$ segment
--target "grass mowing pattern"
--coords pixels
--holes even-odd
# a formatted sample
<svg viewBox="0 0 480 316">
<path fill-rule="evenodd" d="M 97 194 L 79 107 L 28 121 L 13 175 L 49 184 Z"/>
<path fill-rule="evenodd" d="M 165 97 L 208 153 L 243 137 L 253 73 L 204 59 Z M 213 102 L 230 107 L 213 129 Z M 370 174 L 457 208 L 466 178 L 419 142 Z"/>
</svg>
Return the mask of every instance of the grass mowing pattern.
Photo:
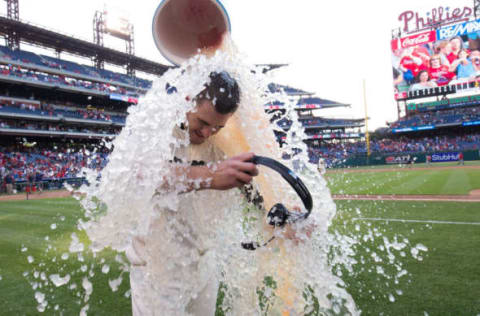
<svg viewBox="0 0 480 316">
<path fill-rule="evenodd" d="M 335 172 L 335 171 L 340 172 L 343 170 L 361 170 L 384 169 L 397 169 L 408 168 L 407 164 L 386 164 L 384 165 L 375 165 L 363 166 L 343 168 L 338 168 L 328 169 Z M 457 162 L 439 162 L 435 163 L 431 163 L 429 166 L 427 163 L 416 163 L 412 166 L 415 168 L 420 168 L 443 167 L 452 167 L 459 166 Z M 463 164 L 466 166 L 480 166 L 480 159 L 475 161 L 467 161 Z"/>
<path fill-rule="evenodd" d="M 129 288 L 128 272 L 123 274 L 123 281 L 116 293 L 112 291 L 107 281 L 119 278 L 120 272 L 119 265 L 114 259 L 115 253 L 111 251 L 104 251 L 95 259 L 90 255 L 84 255 L 84 262 L 78 262 L 76 254 L 69 254 L 68 260 L 61 260 L 61 254 L 67 253 L 71 240 L 71 234 L 75 231 L 81 241 L 87 245 L 85 234 L 76 231 L 76 224 L 81 214 L 80 205 L 73 199 L 47 199 L 0 203 L 0 275 L 2 279 L 0 283 L 0 315 L 38 315 L 37 302 L 34 297 L 36 291 L 44 292 L 49 303 L 44 314 L 53 314 L 55 305 L 59 305 L 55 314 L 78 315 L 82 307 L 86 304 L 83 300 L 85 292 L 82 286 L 82 280 L 92 269 L 94 276 L 89 278 L 93 285 L 93 292 L 88 302 L 89 306 L 88 313 L 92 315 L 131 315 L 130 298 L 123 296 Z M 33 271 L 44 272 L 47 278 L 52 274 L 71 274 L 71 279 L 69 283 L 60 287 L 56 287 L 51 283 L 45 287 L 43 280 L 34 278 Z M 110 274 L 105 274 L 101 272 L 102 265 L 98 264 L 103 258 L 110 267 Z M 42 284 L 42 289 L 33 290 L 30 282 L 38 282 Z M 73 291 L 67 288 L 74 283 L 78 286 Z M 35 259 L 33 263 L 28 263 L 27 256 L 31 256 Z M 85 272 L 81 271 L 81 265 L 86 265 L 89 269 Z M 25 253 L 21 251 L 22 245 L 29 249 Z M 26 278 L 22 274 L 26 271 L 30 272 Z M 56 228 L 51 230 L 51 224 L 56 224 Z M 48 244 L 53 248 L 46 251 Z M 44 240 L 47 235 L 49 240 Z"/>
<path fill-rule="evenodd" d="M 411 170 L 407 169 L 387 171 L 344 173 L 343 172 L 326 174 L 328 185 L 331 190 L 332 194 L 365 194 L 374 195 L 387 194 L 410 195 L 416 194 L 423 195 L 433 195 L 437 194 L 446 195 L 468 195 L 471 190 L 480 189 L 480 169 L 464 169 L 459 168 L 453 169 Z"/>
<path fill-rule="evenodd" d="M 357 265 L 352 274 L 342 268 L 342 277 L 359 308 L 367 315 L 424 315 L 424 310 L 430 315 L 480 315 L 480 253 L 478 249 L 480 245 L 479 225 L 466 225 L 363 221 L 351 220 L 358 216 L 356 209 L 360 209 L 361 217 L 448 221 L 463 222 L 480 222 L 480 203 L 367 201 L 338 201 L 337 205 L 339 212 L 332 226 L 344 234 L 367 235 L 369 230 L 377 230 L 391 241 L 395 235 L 406 237 L 412 246 L 420 243 L 428 247 L 428 252 L 422 253 L 423 260 L 419 263 L 407 250 L 405 258 L 395 251 L 395 257 L 402 262 L 403 268 L 411 274 L 400 279 L 399 285 L 395 281 L 375 272 L 378 267 L 385 269 L 387 277 L 395 275 L 398 271 L 388 263 L 386 253 L 379 250 L 383 243 L 382 238 L 364 241 L 357 247 L 355 257 L 360 262 L 364 260 L 364 264 Z M 376 252 L 384 262 L 374 262 L 371 252 Z M 396 302 L 392 303 L 388 298 L 388 294 L 393 294 Z M 397 295 L 396 290 L 402 291 L 404 295 Z"/>
<path fill-rule="evenodd" d="M 357 265 L 353 274 L 340 268 L 349 292 L 365 315 L 422 315 L 425 310 L 431 315 L 476 315 L 480 313 L 480 264 L 480 235 L 477 226 L 463 225 L 354 221 L 352 217 L 359 217 L 355 210 L 359 209 L 363 217 L 470 222 L 480 222 L 480 203 L 363 201 L 338 201 L 339 212 L 333 223 L 333 227 L 344 234 L 364 235 L 369 230 L 376 229 L 390 240 L 396 235 L 407 237 L 412 245 L 420 243 L 428 247 L 429 251 L 423 255 L 423 261 L 417 261 L 407 252 L 405 257 L 396 254 L 410 275 L 400 279 L 399 284 L 375 272 L 378 265 L 390 276 L 398 272 L 385 261 L 380 263 L 372 261 L 371 252 L 375 251 L 382 257 L 382 251 L 378 249 L 383 243 L 382 238 L 371 241 L 362 241 L 356 250 L 355 258 L 360 261 L 363 256 L 365 263 Z M 78 315 L 83 305 L 84 291 L 81 287 L 81 281 L 88 272 L 80 272 L 81 265 L 86 264 L 89 269 L 93 263 L 94 276 L 89 279 L 93 284 L 93 291 L 89 302 L 89 315 L 131 315 L 130 299 L 123 295 L 129 289 L 128 273 L 123 273 L 123 282 L 117 292 L 112 292 L 108 284 L 108 280 L 116 279 L 120 273 L 112 251 L 103 252 L 100 259 L 86 256 L 82 264 L 72 255 L 65 261 L 60 258 L 63 253 L 67 252 L 76 223 L 81 214 L 78 203 L 72 199 L 5 202 L 0 203 L 0 277 L 0 303 L 2 307 L 0 315 L 33 315 L 38 313 L 33 289 L 29 282 L 33 280 L 32 270 L 43 271 L 48 275 L 58 273 L 63 276 L 67 273 L 73 274 L 69 284 L 57 288 L 52 284 L 39 290 L 47 294 L 49 305 L 45 315 L 50 314 Z M 109 274 L 103 274 L 99 263 L 102 257 L 111 268 Z M 31 265 L 26 261 L 29 254 L 36 259 Z M 73 283 L 77 283 L 77 289 L 69 291 L 68 286 Z M 394 304 L 388 300 L 389 293 L 395 296 Z M 86 242 L 84 234 L 76 232 L 82 241 Z M 53 306 L 59 304 L 59 311 L 54 313 Z M 21 275 L 26 271 L 31 271 L 26 278 Z M 29 249 L 21 253 L 22 244 Z M 401 290 L 404 295 L 398 295 L 395 290 Z M 45 251 L 48 244 L 52 245 L 52 249 Z M 56 222 L 56 230 L 49 226 Z M 42 261 L 46 266 L 38 267 Z"/>
</svg>

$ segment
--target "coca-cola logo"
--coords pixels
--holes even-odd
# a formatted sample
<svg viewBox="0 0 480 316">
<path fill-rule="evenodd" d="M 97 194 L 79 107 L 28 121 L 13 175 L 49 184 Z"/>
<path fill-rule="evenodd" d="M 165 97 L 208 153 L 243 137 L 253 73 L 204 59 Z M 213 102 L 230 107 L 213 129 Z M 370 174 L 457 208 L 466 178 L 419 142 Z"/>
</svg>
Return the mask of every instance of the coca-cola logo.
<svg viewBox="0 0 480 316">
<path fill-rule="evenodd" d="M 427 32 L 414 36 L 408 37 L 401 39 L 401 47 L 404 48 L 415 46 L 428 43 L 434 41 L 435 39 L 435 32 Z"/>
</svg>

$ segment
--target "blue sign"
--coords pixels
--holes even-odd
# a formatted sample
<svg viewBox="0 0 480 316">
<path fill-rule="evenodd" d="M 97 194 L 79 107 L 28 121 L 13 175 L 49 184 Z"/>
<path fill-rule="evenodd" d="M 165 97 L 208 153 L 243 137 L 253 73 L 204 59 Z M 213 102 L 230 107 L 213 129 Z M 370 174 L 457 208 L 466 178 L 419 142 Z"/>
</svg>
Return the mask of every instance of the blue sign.
<svg viewBox="0 0 480 316">
<path fill-rule="evenodd" d="M 469 122 L 463 122 L 462 124 L 463 126 L 467 126 L 480 125 L 480 121 L 471 121 Z"/>
<path fill-rule="evenodd" d="M 480 29 L 480 20 L 474 20 L 476 21 L 471 21 L 460 24 L 456 24 L 454 25 L 443 27 L 437 30 L 437 40 L 441 40 L 448 39 L 452 38 L 456 36 L 460 36 L 478 32 Z"/>
<path fill-rule="evenodd" d="M 112 93 L 111 95 L 110 93 L 110 99 L 115 100 L 124 101 L 128 101 L 128 96 L 120 94 L 116 94 Z"/>
<path fill-rule="evenodd" d="M 459 153 L 457 152 L 450 152 L 446 153 L 436 153 L 431 155 L 432 161 L 433 162 L 443 162 L 458 161 L 459 159 Z"/>
<path fill-rule="evenodd" d="M 412 127 L 400 128 L 396 128 L 392 129 L 392 131 L 393 133 L 408 132 L 414 131 L 429 130 L 435 129 L 435 125 L 425 125 L 427 126 Z"/>
</svg>

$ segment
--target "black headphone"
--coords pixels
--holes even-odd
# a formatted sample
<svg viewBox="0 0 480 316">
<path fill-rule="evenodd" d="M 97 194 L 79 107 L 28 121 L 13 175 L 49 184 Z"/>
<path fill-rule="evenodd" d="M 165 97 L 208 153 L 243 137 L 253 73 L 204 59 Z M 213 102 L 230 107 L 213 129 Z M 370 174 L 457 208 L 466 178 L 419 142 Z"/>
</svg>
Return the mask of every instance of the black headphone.
<svg viewBox="0 0 480 316">
<path fill-rule="evenodd" d="M 281 227 L 288 223 L 293 223 L 298 221 L 307 219 L 310 214 L 313 207 L 313 201 L 310 192 L 298 176 L 286 166 L 271 158 L 260 156 L 255 156 L 249 161 L 257 165 L 261 164 L 274 170 L 280 174 L 292 187 L 300 197 L 307 211 L 306 213 L 290 212 L 283 204 L 279 203 L 275 204 L 269 211 L 267 217 L 269 225 Z M 265 246 L 275 238 L 274 236 L 262 245 L 257 242 L 240 243 L 245 250 L 255 250 L 260 247 Z"/>
</svg>

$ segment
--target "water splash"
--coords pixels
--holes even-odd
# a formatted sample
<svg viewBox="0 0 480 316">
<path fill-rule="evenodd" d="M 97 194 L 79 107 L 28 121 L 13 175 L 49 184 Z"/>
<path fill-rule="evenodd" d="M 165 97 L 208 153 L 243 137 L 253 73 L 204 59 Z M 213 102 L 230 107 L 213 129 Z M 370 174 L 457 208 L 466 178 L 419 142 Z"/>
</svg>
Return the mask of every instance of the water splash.
<svg viewBox="0 0 480 316">
<path fill-rule="evenodd" d="M 46 274 L 40 261 L 32 274 L 25 273 L 31 280 L 40 311 L 50 308 L 59 309 L 58 305 L 49 307 L 42 289 L 51 281 L 55 287 L 66 286 L 81 298 L 81 315 L 86 315 L 90 307 L 89 300 L 93 292 L 94 267 L 85 259 L 87 251 L 95 254 L 108 247 L 127 254 L 131 263 L 127 263 L 122 256 L 116 256 L 115 261 L 122 266 L 120 274 L 112 277 L 110 266 L 101 260 L 101 273 L 109 276 L 108 283 L 112 291 L 117 291 L 127 271 L 149 277 L 142 286 L 143 304 L 155 310 L 199 313 L 198 301 L 209 302 L 214 305 L 219 288 L 220 310 L 229 315 L 273 315 L 288 312 L 292 315 L 341 314 L 355 314 L 359 312 L 341 277 L 354 274 L 357 266 L 371 266 L 371 272 L 384 276 L 396 285 L 408 273 L 397 259 L 409 253 L 417 260 L 421 260 L 420 252 L 427 248 L 420 244 L 412 247 L 406 238 L 398 236 L 388 239 L 383 232 L 362 223 L 356 223 L 350 232 L 332 228 L 332 222 L 337 212 L 324 178 L 314 165 L 308 163 L 307 149 L 303 141 L 304 132 L 295 109 L 297 100 L 282 92 L 271 93 L 267 86 L 273 80 L 260 69 L 244 62 L 244 58 L 230 42 L 225 50 L 212 57 L 196 56 L 177 69 L 171 69 L 152 83 L 153 87 L 138 105 L 130 108 L 125 127 L 113 141 L 103 144 L 108 148 L 114 148 L 103 171 L 85 169 L 81 172 L 89 182 L 77 191 L 77 196 L 85 211 L 85 216 L 76 226 L 88 234 L 92 244 L 82 242 L 76 232 L 72 233 L 68 251 L 61 254 L 60 260 L 76 260 L 79 265 L 77 272 Z M 265 212 L 247 203 L 240 190 L 219 191 L 209 190 L 181 194 L 189 180 L 175 174 L 171 161 L 176 157 L 183 160 L 174 166 L 187 169 L 189 160 L 206 160 L 213 169 L 218 160 L 235 154 L 238 148 L 280 160 L 282 156 L 291 156 L 291 160 L 283 161 L 300 176 L 312 193 L 314 208 L 308 221 L 296 223 L 287 229 L 268 230 L 265 224 Z M 188 137 L 178 127 L 186 121 L 186 113 L 194 109 L 193 97 L 199 93 L 213 71 L 227 71 L 238 81 L 242 92 L 240 107 L 222 132 L 205 144 L 185 150 L 189 145 Z M 255 182 L 267 202 L 282 202 L 290 206 L 302 205 L 291 188 L 274 172 L 261 168 L 261 176 Z M 263 104 L 282 101 L 286 110 L 282 117 L 293 122 L 286 138 L 287 144 L 278 149 L 269 116 L 263 112 Z M 267 247 L 250 253 L 240 248 L 240 242 L 253 240 L 262 242 L 273 234 L 278 238 Z M 382 245 L 367 249 L 368 256 L 356 259 L 356 249 L 375 244 L 380 240 Z M 393 287 L 384 297 L 393 303 L 402 291 Z M 134 242 L 147 244 L 132 255 L 132 246 Z M 175 86 L 176 93 L 167 93 L 166 86 Z M 72 281 L 75 274 L 82 276 L 78 284 Z M 134 297 L 138 288 L 123 294 Z M 27 256 L 28 263 L 34 264 L 34 256 Z M 57 231 L 57 224 L 51 224 L 51 231 Z M 384 263 L 393 268 L 393 272 L 385 268 Z M 27 252 L 27 248 L 22 246 L 21 252 Z"/>
<path fill-rule="evenodd" d="M 130 108 L 125 127 L 111 144 L 114 149 L 100 177 L 94 171 L 82 170 L 89 183 L 78 191 L 85 196 L 81 201 L 89 221 L 80 223 L 81 228 L 86 230 L 92 242 L 91 249 L 96 252 L 109 246 L 118 251 L 131 251 L 132 240 L 139 239 L 146 244 L 135 265 L 144 264 L 141 268 L 151 281 L 145 284 L 144 305 L 186 312 L 214 279 L 221 281 L 223 292 L 222 309 L 234 315 L 251 315 L 260 313 L 289 311 L 293 314 L 302 314 L 306 311 L 357 314 L 357 310 L 351 297 L 342 287 L 343 281 L 331 272 L 329 257 L 331 245 L 341 243 L 340 250 L 334 256 L 339 263 L 349 260 L 349 241 L 329 233 L 328 228 L 335 213 L 335 207 L 324 180 L 314 165 L 308 164 L 307 148 L 303 142 L 303 129 L 298 122 L 294 99 L 283 92 L 271 93 L 267 85 L 273 80 L 263 74 L 262 70 L 244 62 L 244 58 L 230 42 L 225 50 L 212 57 L 196 56 L 177 69 L 171 69 L 153 83 L 153 87 L 137 106 Z M 245 148 L 257 154 L 279 159 L 286 154 L 295 157 L 285 163 L 299 174 L 311 191 L 314 202 L 312 214 L 307 222 L 294 224 L 289 230 L 278 229 L 273 232 L 265 229 L 264 213 L 248 204 L 239 190 L 222 191 L 206 190 L 179 195 L 188 180 L 172 174 L 171 162 L 175 156 L 185 162 L 204 155 L 203 151 L 215 145 L 228 155 L 234 154 L 235 148 L 232 143 L 246 141 Z M 215 71 L 227 71 L 238 81 L 242 92 L 240 107 L 223 131 L 209 142 L 178 157 L 189 143 L 185 136 L 175 134 L 181 123 L 186 122 L 186 112 L 194 110 L 193 97 L 201 91 L 210 73 Z M 280 201 L 291 206 L 300 205 L 298 198 L 283 180 L 270 171 L 261 169 L 263 183 L 257 183 L 267 200 Z M 286 110 L 284 117 L 294 122 L 287 136 L 287 145 L 278 150 L 269 117 L 263 112 L 262 106 L 271 102 L 283 102 Z M 261 240 L 272 234 L 280 237 L 267 248 L 251 252 L 241 249 L 240 242 L 246 240 Z M 177 93 L 166 93 L 166 86 L 176 86 Z M 110 283 L 114 291 L 119 278 Z M 72 234 L 74 247 L 79 245 Z M 214 285 L 213 296 L 217 293 Z"/>
<path fill-rule="evenodd" d="M 70 281 L 70 275 L 68 275 L 68 274 L 63 277 L 62 277 L 58 274 L 51 274 L 49 278 L 56 287 L 62 286 L 66 284 Z"/>
</svg>

